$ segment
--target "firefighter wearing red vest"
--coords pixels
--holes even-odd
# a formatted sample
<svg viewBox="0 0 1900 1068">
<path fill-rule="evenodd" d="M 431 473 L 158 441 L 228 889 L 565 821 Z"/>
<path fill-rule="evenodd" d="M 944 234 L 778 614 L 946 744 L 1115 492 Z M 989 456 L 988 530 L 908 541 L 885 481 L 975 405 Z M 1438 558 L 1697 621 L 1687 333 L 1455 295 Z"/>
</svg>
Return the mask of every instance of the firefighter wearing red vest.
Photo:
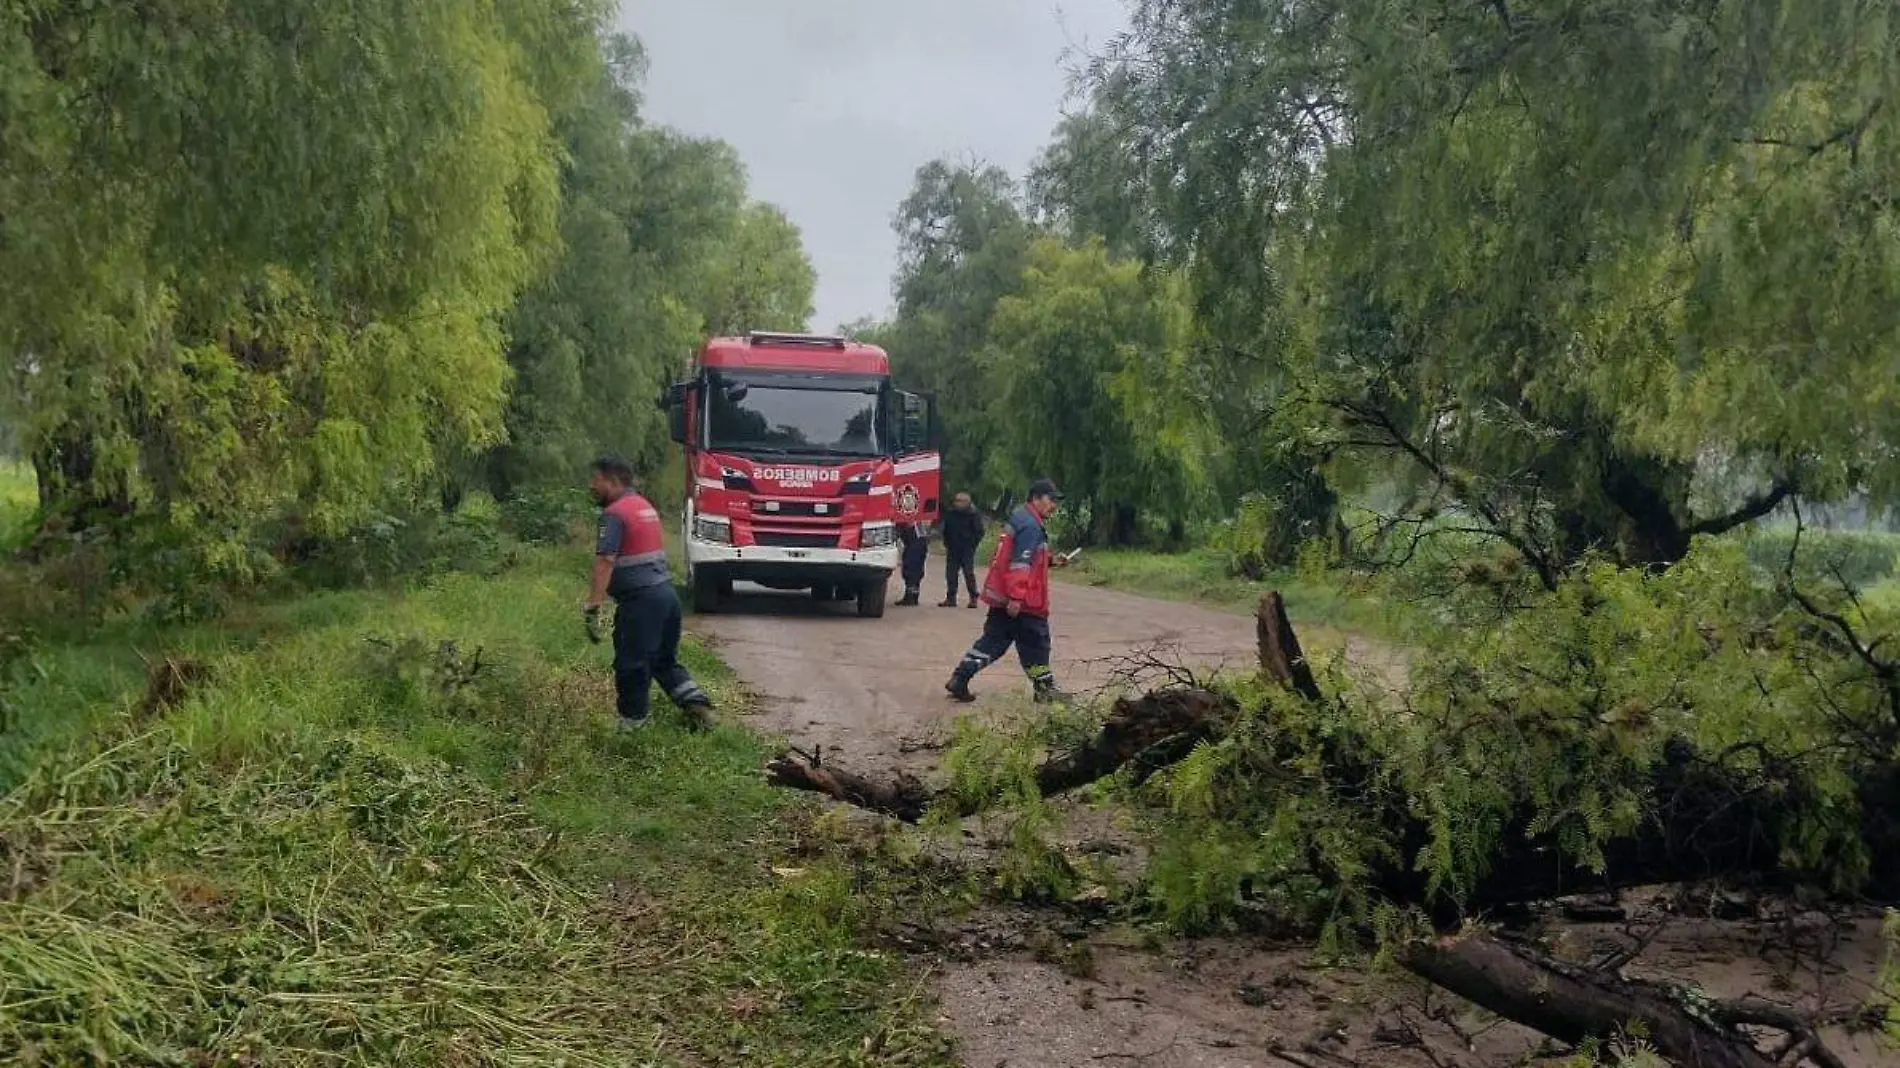
<svg viewBox="0 0 1900 1068">
<path fill-rule="evenodd" d="M 1004 655 L 1013 643 L 1039 702 L 1068 701 L 1069 697 L 1058 689 L 1050 663 L 1052 649 L 1049 625 L 1049 568 L 1066 565 L 1066 559 L 1051 553 L 1044 525 L 1063 497 L 1053 482 L 1043 478 L 1031 484 L 1026 503 L 1012 514 L 1003 528 L 985 579 L 982 600 L 990 607 L 982 634 L 959 662 L 945 688 L 952 698 L 965 702 L 976 700 L 968 685 L 975 675 Z"/>
<path fill-rule="evenodd" d="M 711 700 L 677 659 L 683 612 L 672 582 L 663 545 L 661 520 L 650 502 L 631 488 L 635 477 L 630 463 L 610 455 L 593 464 L 590 492 L 602 509 L 598 530 L 590 593 L 583 612 L 590 640 L 602 641 L 599 614 L 608 595 L 617 603 L 613 625 L 614 669 L 620 730 L 643 728 L 648 720 L 651 682 L 657 680 L 675 706 L 692 713 L 695 726 L 704 726 L 704 713 L 712 708 Z"/>
</svg>

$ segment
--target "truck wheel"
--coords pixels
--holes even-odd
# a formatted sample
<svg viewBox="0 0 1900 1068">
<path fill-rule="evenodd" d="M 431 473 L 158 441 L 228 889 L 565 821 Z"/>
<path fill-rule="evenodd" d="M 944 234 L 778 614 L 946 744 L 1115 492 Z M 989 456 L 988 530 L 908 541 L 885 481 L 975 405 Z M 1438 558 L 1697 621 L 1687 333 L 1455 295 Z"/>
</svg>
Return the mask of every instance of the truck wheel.
<svg viewBox="0 0 1900 1068">
<path fill-rule="evenodd" d="M 867 582 L 860 586 L 857 593 L 857 615 L 862 618 L 880 618 L 884 617 L 889 583 L 888 578 Z"/>
<path fill-rule="evenodd" d="M 828 585 L 820 584 L 812 586 L 811 595 L 814 600 L 822 603 L 830 601 L 835 598 L 834 588 Z"/>
<path fill-rule="evenodd" d="M 700 567 L 693 572 L 693 609 L 696 614 L 711 614 L 716 612 L 720 606 L 723 590 L 726 586 L 717 574 Z"/>
</svg>

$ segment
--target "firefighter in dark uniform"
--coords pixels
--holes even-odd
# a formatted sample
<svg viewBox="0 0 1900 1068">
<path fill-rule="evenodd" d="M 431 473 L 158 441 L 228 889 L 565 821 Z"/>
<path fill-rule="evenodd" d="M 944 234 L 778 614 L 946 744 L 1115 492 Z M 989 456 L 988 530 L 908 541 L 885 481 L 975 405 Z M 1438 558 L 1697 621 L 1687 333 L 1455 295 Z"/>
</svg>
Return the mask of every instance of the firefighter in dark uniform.
<svg viewBox="0 0 1900 1068">
<path fill-rule="evenodd" d="M 901 575 L 905 588 L 903 596 L 895 603 L 899 606 L 917 606 L 920 602 L 921 584 L 926 570 L 929 541 L 925 530 L 919 525 L 899 523 L 897 529 L 901 545 Z"/>
<path fill-rule="evenodd" d="M 634 474 L 626 460 L 607 455 L 594 463 L 590 491 L 601 509 L 590 593 L 583 612 L 590 640 L 601 642 L 600 609 L 609 595 L 617 602 L 613 626 L 614 669 L 620 729 L 644 728 L 648 720 L 651 681 L 657 680 L 675 705 L 692 714 L 694 726 L 704 726 L 713 703 L 677 658 L 682 619 L 681 605 L 673 587 L 663 545 L 661 520 L 650 502 L 632 489 Z"/>
<path fill-rule="evenodd" d="M 941 536 L 946 559 L 946 596 L 939 607 L 955 607 L 959 576 L 963 581 L 968 591 L 968 607 L 975 608 L 979 600 L 974 568 L 975 555 L 983 535 L 983 518 L 974 506 L 969 493 L 958 493 L 951 508 L 944 512 L 941 527 Z"/>
<path fill-rule="evenodd" d="M 1044 525 L 1063 497 L 1053 482 L 1043 479 L 1030 485 L 1027 502 L 1012 514 L 1003 529 L 984 582 L 983 601 L 990 606 L 983 633 L 959 662 L 945 688 L 951 698 L 966 702 L 976 700 L 968 685 L 975 675 L 1004 655 L 1013 643 L 1039 703 L 1071 700 L 1058 688 L 1050 663 L 1052 649 L 1049 625 L 1049 568 L 1064 566 L 1067 560 L 1051 553 Z"/>
</svg>

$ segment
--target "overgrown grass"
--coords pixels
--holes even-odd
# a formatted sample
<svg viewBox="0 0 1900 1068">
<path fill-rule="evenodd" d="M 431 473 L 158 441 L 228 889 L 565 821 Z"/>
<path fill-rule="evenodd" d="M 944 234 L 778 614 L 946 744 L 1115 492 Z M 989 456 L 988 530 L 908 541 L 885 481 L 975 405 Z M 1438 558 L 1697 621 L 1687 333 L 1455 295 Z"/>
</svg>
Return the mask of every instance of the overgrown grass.
<svg viewBox="0 0 1900 1068">
<path fill-rule="evenodd" d="M 920 996 L 897 962 L 865 949 L 864 934 L 881 917 L 900 862 L 854 863 L 758 777 L 763 743 L 735 726 L 698 734 L 668 723 L 629 737 L 612 733 L 606 652 L 581 640 L 576 595 L 584 557 L 534 550 L 501 576 L 448 575 L 410 592 L 330 592 L 240 609 L 213 626 L 162 631 L 125 624 L 85 645 L 40 650 L 45 676 L 16 693 L 20 725 L 3 739 L 9 788 L 0 807 L 0 1046 L 39 1063 L 504 1064 L 950 1064 L 946 1043 L 920 1017 Z M 692 645 L 685 658 L 728 710 L 743 699 L 725 668 Z M 181 683 L 146 691 L 145 658 L 161 666 L 157 677 Z M 178 699 L 156 708 L 140 694 Z"/>
<path fill-rule="evenodd" d="M 32 467 L 0 456 L 0 552 L 16 547 L 27 535 L 29 522 L 38 506 L 37 482 Z"/>
<path fill-rule="evenodd" d="M 1205 549 L 1166 553 L 1138 550 L 1093 548 L 1083 552 L 1072 565 L 1055 574 L 1067 581 L 1117 589 L 1168 599 L 1193 602 L 1233 610 L 1251 612 L 1265 593 L 1277 589 L 1286 597 L 1291 615 L 1308 630 L 1317 627 L 1370 634 L 1392 639 L 1402 638 L 1415 621 L 1408 605 L 1382 599 L 1368 590 L 1352 589 L 1325 576 L 1297 570 L 1270 573 L 1257 581 L 1229 574 L 1222 554 Z"/>
</svg>

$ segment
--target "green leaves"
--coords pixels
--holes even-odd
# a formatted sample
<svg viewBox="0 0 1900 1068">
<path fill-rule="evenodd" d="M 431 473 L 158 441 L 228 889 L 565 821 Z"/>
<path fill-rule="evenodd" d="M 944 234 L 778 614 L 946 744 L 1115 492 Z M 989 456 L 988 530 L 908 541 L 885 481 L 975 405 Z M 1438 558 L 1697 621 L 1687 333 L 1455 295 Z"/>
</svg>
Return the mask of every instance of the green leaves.
<svg viewBox="0 0 1900 1068">
<path fill-rule="evenodd" d="M 9 209 L 0 225 L 0 269 L 12 282 L 0 296 L 0 351 L 7 361 L 0 403 L 20 418 L 26 443 L 61 479 L 51 490 L 66 511 L 108 501 L 199 533 L 199 540 L 248 539 L 260 524 L 293 510 L 321 533 L 361 520 L 374 504 L 421 494 L 448 458 L 497 440 L 506 376 L 498 320 L 555 249 L 558 161 L 548 110 L 563 103 L 563 70 L 597 61 L 597 5 L 559 0 L 514 0 L 470 6 L 443 1 L 418 5 L 225 2 L 42 9 L 15 3 L 0 18 L 0 47 L 13 57 L 3 91 L 10 144 L 0 175 Z"/>
<path fill-rule="evenodd" d="M 813 278 L 794 229 L 770 207 L 747 205 L 743 171 L 728 147 L 643 128 L 637 110 L 638 46 L 600 38 L 610 7 L 596 0 L 289 1 L 179 0 L 153 5 L 49 5 L 16 0 L 0 5 L 0 277 L 0 415 L 48 475 L 54 510 L 91 522 L 104 515 L 148 519 L 189 537 L 206 560 L 246 560 L 282 527 L 294 538 L 335 536 L 383 512 L 425 501 L 511 437 L 490 468 L 498 488 L 573 475 L 583 457 L 611 447 L 650 461 L 661 443 L 651 397 L 710 319 L 798 327 L 809 313 Z"/>
<path fill-rule="evenodd" d="M 664 425 L 652 399 L 681 372 L 684 355 L 707 334 L 762 329 L 803 329 L 811 313 L 815 276 L 796 229 L 775 207 L 747 200 L 745 172 L 730 146 L 645 126 L 638 112 L 634 83 L 642 64 L 636 45 L 625 40 L 608 41 L 609 60 L 570 108 L 555 117 L 568 142 L 560 223 L 562 254 L 556 269 L 522 297 L 508 318 L 509 362 L 515 374 L 507 415 L 508 442 L 487 455 L 487 481 L 502 498 L 569 481 L 603 450 L 618 452 L 643 467 L 658 466 L 666 447 Z"/>
<path fill-rule="evenodd" d="M 1073 249 L 1046 237 L 1030 247 L 1019 293 L 999 300 L 991 326 L 993 354 L 986 363 L 1000 421 L 997 442 L 1022 475 L 1047 475 L 1102 510 L 1114 506 L 1152 508 L 1172 517 L 1187 513 L 1204 488 L 1210 430 L 1181 383 L 1189 323 L 1178 285 L 1167 275 L 1146 273 L 1138 262 L 1112 260 L 1099 239 Z"/>
</svg>

